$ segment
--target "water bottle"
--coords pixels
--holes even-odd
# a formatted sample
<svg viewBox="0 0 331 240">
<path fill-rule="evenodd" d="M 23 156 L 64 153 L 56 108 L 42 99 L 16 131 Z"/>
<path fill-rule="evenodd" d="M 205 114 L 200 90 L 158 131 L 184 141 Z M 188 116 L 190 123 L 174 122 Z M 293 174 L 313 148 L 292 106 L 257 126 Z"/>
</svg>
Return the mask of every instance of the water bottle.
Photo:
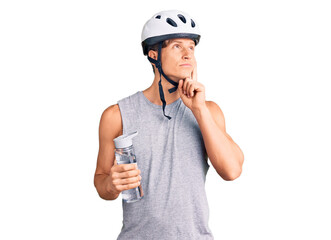
<svg viewBox="0 0 331 240">
<path fill-rule="evenodd" d="M 132 138 L 136 136 L 138 133 L 137 131 L 132 133 L 119 136 L 113 140 L 115 145 L 115 159 L 116 157 L 117 164 L 131 164 L 133 163 L 137 164 L 136 158 L 132 142 Z M 124 202 L 130 203 L 138 201 L 143 197 L 143 194 L 142 189 L 140 184 L 138 187 L 131 189 L 122 191 L 122 198 Z"/>
</svg>

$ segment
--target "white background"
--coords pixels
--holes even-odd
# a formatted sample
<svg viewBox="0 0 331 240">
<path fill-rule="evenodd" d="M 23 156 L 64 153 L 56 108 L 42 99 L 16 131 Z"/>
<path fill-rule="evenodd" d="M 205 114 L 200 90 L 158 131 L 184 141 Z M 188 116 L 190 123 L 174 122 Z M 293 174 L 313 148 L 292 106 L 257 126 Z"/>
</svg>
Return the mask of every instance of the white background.
<svg viewBox="0 0 331 240">
<path fill-rule="evenodd" d="M 0 201 L 1 239 L 116 239 L 122 227 L 122 214 L 121 197 L 114 201 L 105 201 L 99 198 L 93 184 L 98 148 L 98 127 L 102 112 L 120 99 L 150 87 L 153 79 L 152 68 L 141 50 L 140 36 L 143 25 L 152 15 L 161 10 L 178 9 L 188 12 L 199 24 L 203 35 L 196 51 L 198 66 L 198 79 L 206 88 L 206 99 L 216 102 L 221 108 L 225 116 L 227 132 L 243 150 L 245 157 L 242 176 L 231 183 L 222 180 L 211 166 L 207 176 L 206 187 L 210 213 L 209 225 L 216 240 L 269 239 L 331 239 L 330 154 L 331 118 L 330 114 L 331 46 L 331 9 L 328 1 L 299 1 L 289 0 L 267 1 L 116 1 L 75 1 L 71 0 L 45 1 L 8 1 L 0 2 L 0 100 L 1 108 L 0 141 L 0 172 L 1 196 Z"/>
</svg>

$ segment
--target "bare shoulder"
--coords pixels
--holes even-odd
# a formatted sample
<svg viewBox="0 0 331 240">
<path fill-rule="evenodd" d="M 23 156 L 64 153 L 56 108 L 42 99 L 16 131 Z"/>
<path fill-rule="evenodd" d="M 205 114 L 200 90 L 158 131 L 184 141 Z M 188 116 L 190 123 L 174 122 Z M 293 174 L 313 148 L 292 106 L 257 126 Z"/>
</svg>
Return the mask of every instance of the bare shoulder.
<svg viewBox="0 0 331 240">
<path fill-rule="evenodd" d="M 225 132 L 225 120 L 224 115 L 221 109 L 218 105 L 218 104 L 212 101 L 206 101 L 206 105 L 212 116 L 217 125 Z"/>
<path fill-rule="evenodd" d="M 218 105 L 218 104 L 212 101 L 206 101 L 206 104 L 209 110 L 212 114 L 213 116 L 215 115 L 219 117 L 224 118 L 224 117 L 223 113 L 221 109 Z"/>
<path fill-rule="evenodd" d="M 110 134 L 112 137 L 116 136 L 120 136 L 122 133 L 122 122 L 120 110 L 118 104 L 117 104 L 109 106 L 107 109 L 106 108 L 102 114 L 100 122 L 100 133 Z"/>
<path fill-rule="evenodd" d="M 122 123 L 120 110 L 117 104 L 109 107 L 105 109 L 101 116 L 99 130 L 99 150 L 95 175 L 105 174 L 109 174 L 110 170 L 114 163 L 115 156 L 114 155 L 114 148 L 115 148 L 114 144 L 113 139 L 121 135 L 122 135 Z"/>
</svg>

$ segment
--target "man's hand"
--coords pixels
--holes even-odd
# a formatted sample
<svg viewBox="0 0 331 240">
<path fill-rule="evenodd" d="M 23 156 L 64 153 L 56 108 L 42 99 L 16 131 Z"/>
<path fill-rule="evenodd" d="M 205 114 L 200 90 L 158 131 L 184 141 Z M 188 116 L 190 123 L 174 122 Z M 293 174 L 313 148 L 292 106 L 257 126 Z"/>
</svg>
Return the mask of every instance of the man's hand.
<svg viewBox="0 0 331 240">
<path fill-rule="evenodd" d="M 125 190 L 132 189 L 138 187 L 140 184 L 141 177 L 139 174 L 142 172 L 138 169 L 137 168 L 137 164 L 133 163 L 134 164 L 122 164 L 118 165 L 115 159 L 115 162 L 112 168 L 111 167 L 111 172 L 107 180 L 108 184 L 107 185 L 107 190 L 114 193 L 118 194 Z"/>
<path fill-rule="evenodd" d="M 179 91 L 180 96 L 185 105 L 192 111 L 196 110 L 204 106 L 205 104 L 205 87 L 201 83 L 197 82 L 197 73 L 196 66 L 195 66 L 191 75 L 191 76 L 179 81 L 178 89 Z"/>
</svg>

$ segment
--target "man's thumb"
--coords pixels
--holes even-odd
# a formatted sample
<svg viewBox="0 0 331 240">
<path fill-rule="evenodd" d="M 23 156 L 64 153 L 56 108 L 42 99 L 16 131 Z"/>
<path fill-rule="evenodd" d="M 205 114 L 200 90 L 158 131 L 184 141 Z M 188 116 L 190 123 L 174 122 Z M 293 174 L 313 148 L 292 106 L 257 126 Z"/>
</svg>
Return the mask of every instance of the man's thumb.
<svg viewBox="0 0 331 240">
<path fill-rule="evenodd" d="M 181 92 L 182 88 L 183 80 L 179 80 L 178 88 L 179 90 L 180 95 L 182 92 L 182 90 Z"/>
</svg>

